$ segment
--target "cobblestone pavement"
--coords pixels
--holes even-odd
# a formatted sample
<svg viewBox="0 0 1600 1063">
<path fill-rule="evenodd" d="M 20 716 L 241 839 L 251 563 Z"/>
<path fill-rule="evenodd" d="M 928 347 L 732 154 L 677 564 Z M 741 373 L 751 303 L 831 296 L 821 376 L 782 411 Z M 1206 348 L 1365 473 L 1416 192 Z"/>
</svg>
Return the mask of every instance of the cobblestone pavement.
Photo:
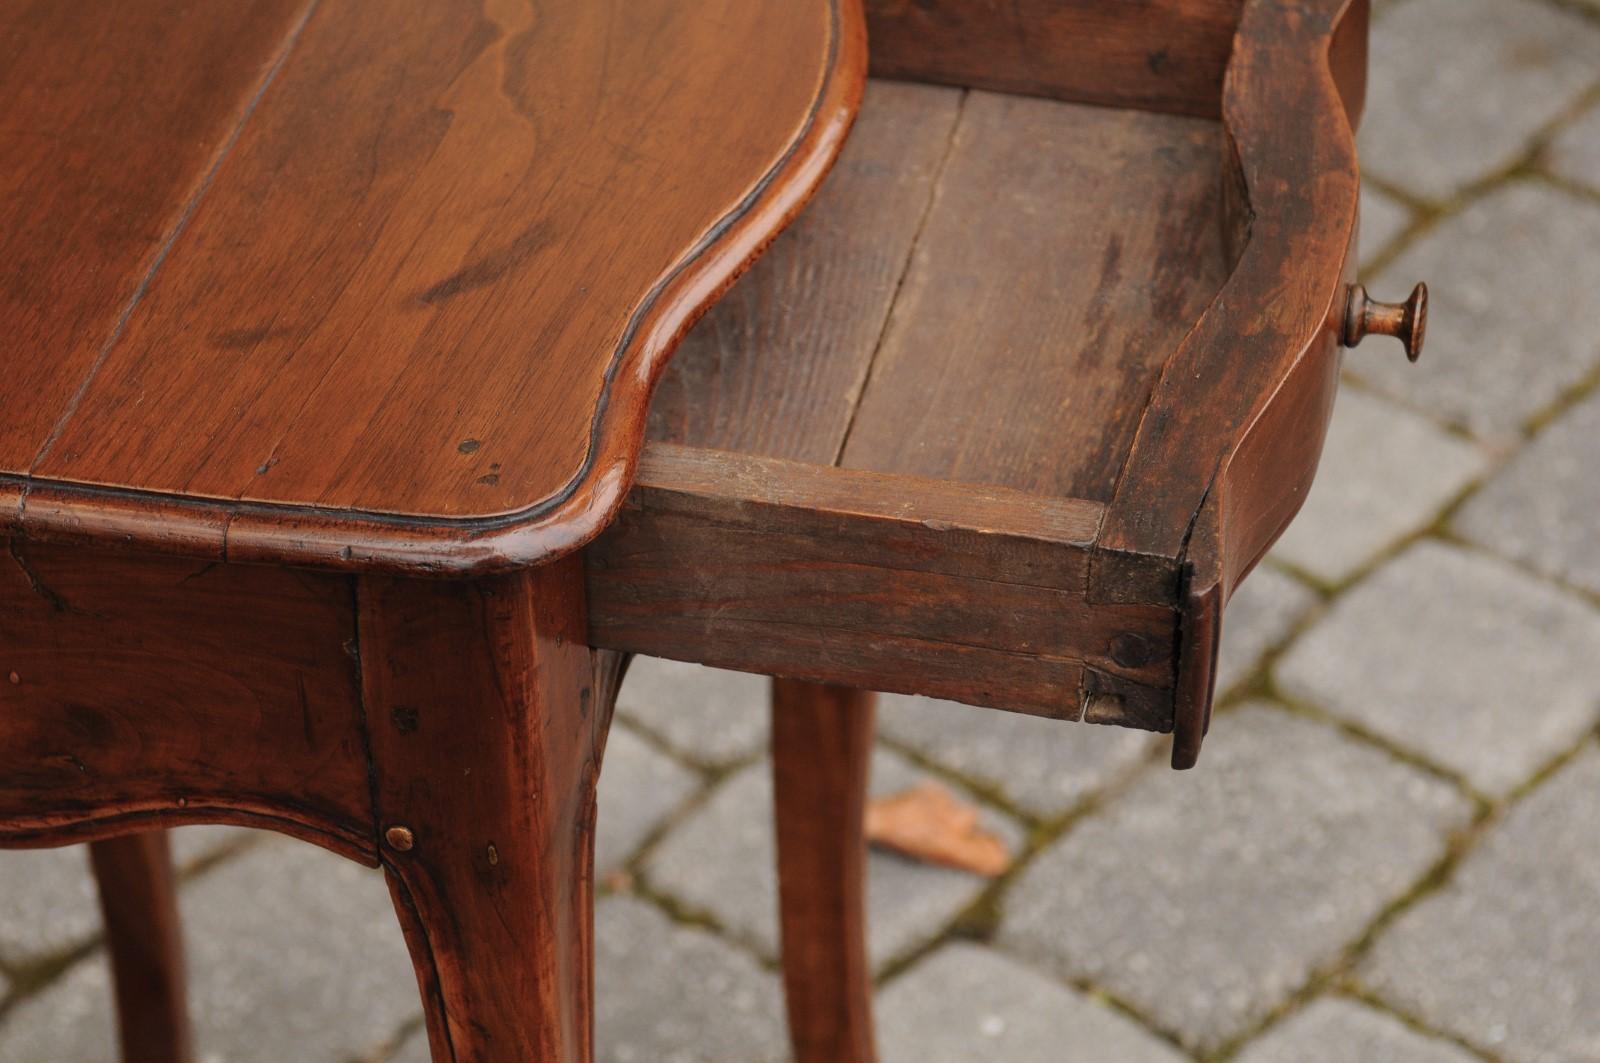
<svg viewBox="0 0 1600 1063">
<path fill-rule="evenodd" d="M 1600 0 L 1387 0 L 1379 5 L 1367 122 L 1359 140 L 1368 169 L 1361 254 L 1374 294 L 1396 299 L 1425 277 L 1435 297 L 1428 359 L 1413 369 L 1379 343 L 1351 354 L 1319 482 L 1302 515 L 1230 610 L 1222 670 L 1225 698 L 1198 770 L 1168 772 L 1165 743 L 1139 733 L 1057 724 L 913 698 L 886 698 L 874 784 L 882 791 L 931 774 L 969 795 L 1018 856 L 1017 870 L 994 882 L 872 855 L 872 945 L 885 1061 L 1345 1061 L 1600 1060 L 1600 550 Z M 598 934 L 600 1058 L 610 1061 L 782 1060 L 763 680 L 641 659 L 624 691 L 602 784 Z M 206 1061 L 424 1061 L 415 987 L 381 879 L 319 850 L 247 831 L 199 827 L 178 832 L 197 1021 Z M 0 854 L 0 1063 L 112 1060 L 110 1006 L 94 901 L 81 849 Z"/>
</svg>

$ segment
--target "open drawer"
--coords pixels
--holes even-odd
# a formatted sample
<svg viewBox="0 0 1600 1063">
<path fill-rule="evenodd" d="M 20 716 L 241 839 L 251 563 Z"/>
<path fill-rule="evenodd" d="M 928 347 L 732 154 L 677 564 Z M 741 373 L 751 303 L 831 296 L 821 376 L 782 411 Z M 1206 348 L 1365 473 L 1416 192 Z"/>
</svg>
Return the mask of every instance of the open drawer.
<svg viewBox="0 0 1600 1063">
<path fill-rule="evenodd" d="M 1367 32 L 1366 0 L 1156 0 L 1150 3 L 879 0 L 868 7 L 871 55 L 875 77 L 846 150 L 813 204 L 684 341 L 655 392 L 638 480 L 618 520 L 586 550 L 591 636 L 596 645 L 751 671 L 944 697 L 991 707 L 1175 733 L 1174 765 L 1192 765 L 1207 726 L 1225 602 L 1299 508 L 1315 470 L 1336 387 L 1347 314 L 1360 183 L 1351 130 L 1362 108 Z"/>
</svg>

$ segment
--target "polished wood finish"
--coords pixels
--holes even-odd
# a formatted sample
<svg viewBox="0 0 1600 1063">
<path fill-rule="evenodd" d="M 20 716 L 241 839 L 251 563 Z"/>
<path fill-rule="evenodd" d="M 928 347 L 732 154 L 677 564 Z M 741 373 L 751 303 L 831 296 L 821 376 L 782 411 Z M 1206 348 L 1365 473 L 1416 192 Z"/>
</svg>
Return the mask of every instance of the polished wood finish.
<svg viewBox="0 0 1600 1063">
<path fill-rule="evenodd" d="M 31 411 L 0 429 L 1 526 L 24 538 L 77 537 L 87 524 L 162 549 L 176 542 L 210 557 L 351 566 L 366 561 L 412 571 L 512 568 L 568 551 L 597 533 L 621 501 L 639 443 L 650 385 L 683 330 L 805 201 L 838 150 L 860 94 L 865 55 L 858 0 L 518 4 L 390 0 L 382 5 L 320 4 L 302 22 L 292 11 L 251 11 L 241 49 L 277 59 L 261 76 L 202 77 L 229 44 L 207 16 L 177 37 L 200 56 L 170 55 L 165 24 L 150 5 L 130 5 L 104 80 L 48 78 L 34 124 L 12 133 L 7 167 L 31 189 L 50 185 L 85 156 L 63 148 L 72 114 L 109 112 L 128 78 L 175 60 L 197 67 L 182 120 L 217 140 L 213 150 L 167 149 L 184 127 L 159 108 L 125 135 L 144 153 L 173 155 L 127 183 L 60 201 L 53 218 L 92 208 L 156 235 L 113 243 L 105 260 L 93 241 L 34 241 L 25 295 L 0 317 L 11 360 L 51 366 L 48 382 L 8 374 L 6 405 Z M 29 5 L 9 46 L 65 57 L 96 14 L 94 5 Z M 45 333 L 31 322 L 36 280 L 71 271 L 86 310 L 67 310 L 81 354 L 63 358 L 62 324 Z"/>
<path fill-rule="evenodd" d="M 776 679 L 772 688 L 772 746 L 783 968 L 790 1037 L 796 1063 L 871 1063 L 875 1058 L 871 1005 L 871 970 L 866 943 L 866 845 L 863 829 L 874 735 L 874 695 L 853 688 Z"/>
<path fill-rule="evenodd" d="M 276 828 L 386 869 L 417 964 L 437 1060 L 582 1061 L 591 1057 L 593 788 L 624 657 L 586 644 L 582 566 L 576 557 L 514 575 L 474 581 L 420 581 L 375 574 L 362 577 L 33 546 L 10 556 L 0 617 L 0 846 L 38 846 L 102 838 L 94 857 L 104 890 L 129 1060 L 169 1059 L 150 1047 L 181 1027 L 181 982 L 163 836 L 150 828 L 193 822 L 226 822 Z"/>
<path fill-rule="evenodd" d="M 218 164 L 301 28 L 311 0 L 257 0 L 192 6 L 97 0 L 20 0 L 0 6 L 0 173 L 0 353 L 6 369 L 0 390 L 6 415 L 0 422 L 0 474 L 24 474 L 120 331 L 126 314 L 170 252 L 170 241 L 207 190 Z"/>
<path fill-rule="evenodd" d="M 1352 126 L 1363 105 L 1365 0 L 1155 0 L 1137 5 L 876 1 L 881 65 L 981 88 L 879 86 L 833 187 L 704 327 L 664 384 L 642 457 L 646 398 L 680 336 L 818 185 L 854 115 L 866 59 L 855 0 L 400 5 L 381 11 L 306 0 L 173 20 L 152 6 L 17 5 L 0 14 L 0 80 L 21 102 L 0 124 L 10 211 L 1 317 L 9 418 L 0 444 L 0 847 L 65 844 L 208 820 L 274 827 L 384 868 L 415 960 L 435 1060 L 582 1063 L 592 1056 L 592 850 L 595 783 L 624 653 L 635 650 L 775 673 L 786 949 L 797 1051 L 816 1059 L 871 1058 L 861 923 L 859 809 L 871 731 L 866 696 L 826 683 L 933 694 L 1000 708 L 1175 732 L 1174 765 L 1192 765 L 1206 730 L 1225 602 L 1298 507 L 1313 475 L 1336 386 L 1358 206 Z M 163 889 L 149 848 L 104 851 L 135 866 L 128 904 L 158 910 Z M 164 82 L 139 108 L 112 103 L 124 73 Z M 1010 99 L 980 89 L 997 83 L 1055 99 Z M 112 53 L 117 71 L 59 75 Z"/>
<path fill-rule="evenodd" d="M 1370 298 L 1364 286 L 1357 284 L 1350 287 L 1340 342 L 1347 347 L 1356 347 L 1369 335 L 1386 335 L 1400 340 L 1409 361 L 1417 362 L 1425 343 L 1428 301 L 1427 285 L 1419 282 L 1404 303 L 1397 304 L 1380 302 Z"/>
<path fill-rule="evenodd" d="M 1205 116 L 1216 115 L 1221 86 L 1243 0 L 867 0 L 874 75 L 977 87 L 1106 105 Z"/>
<path fill-rule="evenodd" d="M 0 843 L 103 837 L 145 827 L 217 820 L 285 830 L 367 862 L 374 860 L 368 766 L 358 735 L 362 729 L 353 597 L 346 577 L 11 542 L 0 562 Z"/>
<path fill-rule="evenodd" d="M 590 650 L 585 639 L 581 567 L 573 558 L 524 573 L 473 583 L 422 581 L 371 575 L 360 580 L 364 698 L 370 717 L 377 821 L 389 837 L 381 856 L 418 973 L 434 1059 L 462 1063 L 580 1063 L 592 1057 L 592 876 L 595 788 L 612 709 L 615 657 Z"/>
<path fill-rule="evenodd" d="M 95 842 L 89 847 L 93 870 L 97 881 L 116 996 L 119 1036 L 124 1063 L 191 1063 L 195 1059 L 187 1013 L 185 967 L 174 870 L 166 831 L 152 831 Z"/>
<path fill-rule="evenodd" d="M 422 985 L 432 1051 L 438 1061 L 584 1061 L 592 1058 L 592 858 L 595 778 L 624 656 L 587 645 L 582 562 L 570 553 L 607 523 L 627 491 L 652 383 L 686 328 L 807 200 L 840 147 L 861 95 L 866 55 L 858 0 L 522 4 L 497 0 L 351 5 L 269 0 L 204 10 L 89 2 L 23 3 L 0 12 L 0 84 L 7 92 L 0 311 L 7 417 L 0 440 L 0 846 L 97 842 L 129 1061 L 187 1057 L 170 867 L 156 827 L 218 821 L 277 828 L 386 869 Z"/>
</svg>

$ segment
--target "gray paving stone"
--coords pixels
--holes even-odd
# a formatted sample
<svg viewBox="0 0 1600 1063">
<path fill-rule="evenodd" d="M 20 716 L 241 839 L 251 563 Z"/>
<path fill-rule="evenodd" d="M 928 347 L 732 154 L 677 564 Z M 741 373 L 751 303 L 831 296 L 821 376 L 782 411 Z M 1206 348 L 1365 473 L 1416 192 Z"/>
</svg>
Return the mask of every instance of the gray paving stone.
<svg viewBox="0 0 1600 1063">
<path fill-rule="evenodd" d="M 1226 608 L 1217 669 L 1217 693 L 1224 695 L 1257 668 L 1267 651 L 1283 642 L 1316 602 L 1317 595 L 1298 580 L 1264 564 L 1250 574 L 1235 593 Z"/>
<path fill-rule="evenodd" d="M 0 854 L 0 962 L 14 967 L 78 947 L 100 932 L 101 922 L 97 894 L 85 846 L 77 845 L 53 849 L 6 851 Z M 188 826 L 172 831 L 173 860 L 180 866 L 190 865 L 256 833 L 239 828 L 216 826 Z"/>
<path fill-rule="evenodd" d="M 761 968 L 751 957 L 704 931 L 675 925 L 650 905 L 629 897 L 604 900 L 597 909 L 596 952 L 596 1052 L 598 1063 L 758 1063 L 788 1058 L 781 989 L 777 977 Z"/>
<path fill-rule="evenodd" d="M 384 1063 L 432 1063 L 427 1036 L 425 1030 L 417 1029 L 411 1033 L 396 1051 Z"/>
<path fill-rule="evenodd" d="M 881 733 L 956 772 L 995 788 L 1022 810 L 1042 818 L 1060 815 L 1143 759 L 1156 738 L 1145 732 L 1056 721 L 925 698 L 885 695 L 880 698 L 879 725 Z"/>
<path fill-rule="evenodd" d="M 1550 425 L 1502 471 L 1463 507 L 1454 524 L 1460 533 L 1494 551 L 1519 560 L 1568 583 L 1600 595 L 1600 551 L 1595 550 L 1595 529 L 1600 526 L 1600 476 L 1596 469 L 1600 436 L 1600 394 L 1594 395 Z"/>
<path fill-rule="evenodd" d="M 180 897 L 190 966 L 191 1005 L 201 1057 L 237 1063 L 291 1059 L 339 1063 L 387 1039 L 418 1006 L 416 983 L 381 875 L 303 843 L 274 839 L 220 866 L 188 887 Z M 73 969 L 63 980 L 21 1003 L 0 1028 L 0 1062 L 54 1059 L 111 1063 L 112 1004 L 103 959 L 97 957 Z"/>
<path fill-rule="evenodd" d="M 989 949 L 969 944 L 946 945 L 901 976 L 880 995 L 875 1007 L 882 1063 L 971 1063 L 980 1059 L 1010 1063 L 1055 1063 L 1065 1057 L 1121 1063 L 1180 1063 L 1185 1057 L 1120 1013 Z"/>
<path fill-rule="evenodd" d="M 769 682 L 766 677 L 653 658 L 637 656 L 632 663 L 618 696 L 618 713 L 661 739 L 665 744 L 694 763 L 719 767 L 765 751 L 769 740 Z"/>
<path fill-rule="evenodd" d="M 1459 1063 L 1474 1063 L 1475 1057 L 1452 1043 L 1420 1034 L 1391 1015 L 1351 1000 L 1338 997 L 1323 997 L 1294 1014 L 1248 1045 L 1235 1059 L 1235 1063 Z"/>
<path fill-rule="evenodd" d="M 103 953 L 98 951 L 71 969 L 66 976 L 41 993 L 22 1000 L 0 1023 L 0 1063 L 38 1063 L 42 1061 L 69 1060 L 73 1063 L 117 1063 L 113 1006 L 109 976 Z"/>
<path fill-rule="evenodd" d="M 778 953 L 777 907 L 770 766 L 763 762 L 748 766 L 723 783 L 707 803 L 656 846 L 645 861 L 644 870 L 651 884 L 695 909 L 711 913 L 720 924 L 771 959 Z M 914 863 L 894 855 L 874 851 L 869 858 L 869 951 L 878 966 L 931 938 L 978 896 L 987 881 L 965 872 Z M 872 791 L 880 794 L 898 791 L 927 777 L 899 756 L 880 750 L 872 761 Z M 986 809 L 983 822 L 1017 849 L 1022 835 L 1014 822 L 992 809 Z"/>
<path fill-rule="evenodd" d="M 1007 949 L 1069 977 L 1085 979 L 1117 995 L 1194 1048 L 1211 1050 L 1255 1025 L 1358 937 L 1387 904 L 1413 886 L 1444 852 L 1446 836 L 1470 816 L 1470 803 L 1451 787 L 1329 727 L 1258 705 L 1224 714 L 1215 721 L 1199 770 L 1187 773 L 1154 772 L 1037 856 L 1008 894 L 998 940 Z"/>
<path fill-rule="evenodd" d="M 1600 753 L 1592 748 L 1517 805 L 1461 864 L 1448 887 L 1402 914 L 1377 941 L 1359 975 L 1368 986 L 1433 1027 L 1452 1033 L 1509 1061 L 1600 1060 L 1600 848 L 1595 845 L 1595 824 L 1600 821 Z"/>
<path fill-rule="evenodd" d="M 1409 365 L 1392 342 L 1371 341 L 1346 356 L 1347 370 L 1409 404 L 1491 437 L 1511 435 L 1577 383 L 1600 361 L 1600 301 L 1592 296 L 1600 286 L 1600 205 L 1538 181 L 1519 180 L 1498 189 L 1422 235 L 1368 286 L 1376 298 L 1403 299 L 1417 280 L 1429 282 L 1431 301 L 1427 352 L 1422 366 Z"/>
<path fill-rule="evenodd" d="M 0 851 L 0 961 L 15 968 L 37 958 L 58 954 L 81 945 L 100 931 L 101 921 L 96 892 L 84 846 L 71 846 L 66 848 Z"/>
<path fill-rule="evenodd" d="M 1551 758 L 1575 744 L 1600 716 L 1600 610 L 1494 557 L 1433 541 L 1422 541 L 1402 553 L 1344 596 L 1278 661 L 1279 687 L 1298 699 L 1305 699 L 1462 775 L 1487 794 L 1502 794 L 1523 782 Z"/>
<path fill-rule="evenodd" d="M 1410 0 L 1383 10 L 1374 25 L 1367 110 L 1359 138 L 1363 167 L 1389 181 L 1433 199 L 1444 199 L 1470 184 L 1512 164 L 1527 151 L 1534 136 L 1596 80 L 1595 56 L 1600 54 L 1600 27 L 1541 0 Z"/>
<path fill-rule="evenodd" d="M 746 954 L 706 932 L 674 925 L 650 905 L 627 897 L 601 900 L 596 913 L 597 1063 L 718 1063 L 776 1061 L 788 1058 L 781 988 L 776 976 L 762 968 Z M 430 1063 L 425 1032 L 418 1028 L 389 1063 Z"/>
<path fill-rule="evenodd" d="M 1359 256 L 1362 263 L 1369 262 L 1413 222 L 1413 215 L 1409 207 L 1400 201 L 1370 186 L 1363 186 L 1360 197 L 1361 227 L 1359 238 Z"/>
<path fill-rule="evenodd" d="M 171 829 L 170 841 L 174 862 L 180 868 L 187 868 L 220 855 L 237 846 L 273 837 L 272 832 L 224 825 L 193 825 Z"/>
<path fill-rule="evenodd" d="M 273 839 L 201 877 L 182 894 L 182 906 L 192 974 L 192 1003 L 201 1053 L 237 1063 L 291 1059 L 340 1061 L 387 1039 L 418 1006 L 418 987 L 382 875 L 302 842 Z"/>
<path fill-rule="evenodd" d="M 1552 173 L 1600 192 L 1600 104 L 1592 107 L 1577 121 L 1562 132 L 1550 146 L 1547 164 Z M 1600 0 L 1594 0 L 1597 11 L 1600 11 Z"/>
<path fill-rule="evenodd" d="M 1329 584 L 1342 583 L 1392 544 L 1428 525 L 1466 485 L 1485 471 L 1489 458 L 1482 447 L 1452 435 L 1392 402 L 1348 387 L 1339 396 L 1315 483 L 1302 509 L 1274 548 L 1274 555 Z"/>
<path fill-rule="evenodd" d="M 598 816 L 596 834 L 596 871 L 602 875 L 622 865 L 642 843 L 700 784 L 696 774 L 655 749 L 624 726 L 613 726 L 607 742 L 598 793 Z"/>
</svg>

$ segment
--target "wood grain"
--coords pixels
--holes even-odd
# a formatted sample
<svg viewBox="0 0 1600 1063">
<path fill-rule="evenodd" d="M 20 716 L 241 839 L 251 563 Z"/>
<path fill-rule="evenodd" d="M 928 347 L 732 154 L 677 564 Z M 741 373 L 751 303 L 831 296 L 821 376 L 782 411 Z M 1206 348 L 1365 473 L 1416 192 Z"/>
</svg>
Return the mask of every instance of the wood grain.
<svg viewBox="0 0 1600 1063">
<path fill-rule="evenodd" d="M 591 639 L 594 645 L 765 673 L 933 696 L 1075 720 L 1091 705 L 1102 718 L 1161 730 L 1174 618 L 1166 605 L 1090 606 L 1086 601 L 1089 551 L 1100 511 L 1094 503 L 1023 495 L 1016 492 L 656 445 L 647 451 L 638 486 L 618 520 L 586 553 Z"/>
<path fill-rule="evenodd" d="M 943 163 L 961 102 L 958 90 L 874 81 L 869 85 L 855 129 L 815 201 L 693 329 L 673 356 L 650 404 L 648 433 L 651 440 L 832 465 L 846 432 Z"/>
<path fill-rule="evenodd" d="M 875 695 L 860 690 L 779 679 L 772 685 L 772 751 L 782 944 L 781 955 L 791 1043 L 796 1063 L 871 1063 L 876 1058 L 872 1018 L 872 974 L 866 944 L 866 848 L 864 820 L 875 727 Z"/>
<path fill-rule="evenodd" d="M 0 9 L 0 207 L 0 407 L 0 473 L 25 474 L 68 412 L 83 382 L 117 336 L 121 323 L 196 201 L 310 7 L 310 0 L 245 0 L 229 4 L 126 3 L 121 0 L 14 0 Z"/>
<path fill-rule="evenodd" d="M 841 463 L 850 467 L 1004 486 L 1036 494 L 1107 501 L 1154 377 L 1226 277 L 1217 221 L 1220 136 L 1216 123 L 974 92 L 965 106 L 945 172 L 865 389 Z"/>
<path fill-rule="evenodd" d="M 0 847 L 108 836 L 146 825 L 230 821 L 285 830 L 366 862 L 373 862 L 370 798 L 354 645 L 353 596 L 345 577 L 12 543 L 0 562 Z"/>
<path fill-rule="evenodd" d="M 685 341 L 651 410 L 651 439 L 821 463 L 878 471 L 1006 486 L 1037 494 L 1108 501 L 1142 407 L 1163 364 L 1221 285 L 1229 263 L 1218 232 L 1220 129 L 1207 121 L 972 93 L 952 129 L 948 90 L 874 82 L 856 132 L 818 202 Z M 896 158 L 909 158 L 903 183 L 891 183 Z"/>
<path fill-rule="evenodd" d="M 1330 65 L 1330 45 L 1345 16 L 1364 19 L 1366 7 L 1360 0 L 1317 0 L 1288 12 L 1262 2 L 1247 7 L 1227 80 L 1224 111 L 1243 191 L 1235 206 L 1248 212 L 1248 234 L 1226 286 L 1168 362 L 1139 426 L 1096 548 L 1100 558 L 1116 554 L 1122 569 L 1135 557 L 1182 570 L 1186 636 L 1178 662 L 1174 766 L 1191 766 L 1209 720 L 1213 672 L 1223 607 L 1233 590 L 1297 511 L 1316 469 L 1337 380 L 1344 295 L 1353 276 L 1352 248 L 1357 226 L 1359 177 L 1350 119 L 1359 113 L 1363 81 L 1348 60 L 1339 63 L 1339 80 Z M 1115 579 L 1094 579 L 1096 600 L 1120 600 Z"/>
<path fill-rule="evenodd" d="M 170 245 L 119 332 L 71 382 L 69 396 L 22 393 L 55 429 L 4 437 L 3 468 L 29 471 L 7 520 L 24 535 L 42 538 L 111 516 L 138 543 L 183 524 L 178 540 L 275 560 L 357 565 L 368 555 L 399 568 L 516 567 L 571 549 L 599 530 L 621 497 L 640 438 L 649 386 L 687 325 L 799 209 L 833 158 L 857 106 L 865 64 L 858 0 L 563 3 L 535 7 L 495 0 L 318 5 L 186 221 L 157 236 Z M 77 247 L 68 267 L 122 290 L 132 258 L 100 268 L 91 248 Z M 108 78 L 58 89 L 99 101 L 126 72 L 107 60 Z M 154 21 L 127 28 L 145 51 L 156 49 Z M 98 169 L 119 164 L 110 150 L 87 161 Z M 7 362 L 41 356 L 6 346 Z M 38 192 L 24 173 L 24 204 Z"/>
<path fill-rule="evenodd" d="M 1062 716 L 1062 691 L 1074 689 L 1083 719 L 1179 730 L 1174 763 L 1191 764 L 1206 724 L 1225 600 L 1298 508 L 1314 472 L 1337 375 L 1334 331 L 1351 268 L 1357 177 L 1350 127 L 1363 108 L 1366 2 L 1324 0 L 1300 6 L 1249 3 L 1228 81 L 1223 124 L 970 93 L 958 120 L 843 446 L 842 465 L 895 475 L 863 482 L 818 468 L 747 466 L 740 455 L 659 451 L 614 532 L 594 549 L 595 638 L 628 648 L 823 682 L 846 682 Z M 1109 668 L 1072 635 L 1073 657 L 1056 658 L 1015 641 L 1021 630 L 1061 631 L 1001 590 L 879 572 L 903 561 L 873 552 L 911 500 L 941 499 L 944 527 L 986 526 L 985 499 L 963 499 L 961 483 L 999 485 L 1070 507 L 1100 504 L 1080 614 L 1127 604 L 1167 613 L 1167 634 L 1148 662 L 1165 680 Z M 716 360 L 697 377 L 710 392 L 724 376 L 737 381 L 712 430 L 688 416 L 666 421 L 660 437 L 757 449 L 832 433 L 839 418 L 822 403 L 777 401 L 775 381 L 854 374 L 860 354 L 784 340 L 801 328 L 785 309 L 803 303 L 808 320 L 840 300 L 831 335 L 869 334 L 876 319 L 829 288 L 849 275 L 827 271 L 813 284 L 799 262 L 746 279 L 742 302 L 777 317 L 746 350 L 720 336 Z M 918 560 L 964 558 L 967 545 L 906 544 Z M 827 262 L 830 230 L 817 217 L 806 253 Z M 792 365 L 781 375 L 763 365 L 766 351 L 784 351 Z M 873 212 L 855 208 L 849 232 L 872 228 Z M 773 533 L 771 554 L 754 546 L 753 528 Z M 962 622 L 995 638 L 950 638 Z M 860 131 L 874 134 L 875 89 Z M 1057 559 L 1083 560 L 1075 549 L 1060 546 Z"/>
<path fill-rule="evenodd" d="M 187 1014 L 185 965 L 176 887 L 168 834 L 164 829 L 94 842 L 89 848 L 96 879 L 115 989 L 121 1059 L 126 1063 L 191 1063 L 194 1058 L 192 1033 Z"/>
<path fill-rule="evenodd" d="M 941 82 L 1121 107 L 1205 116 L 1217 115 L 1222 82 L 1243 0 L 868 0 L 873 72 L 877 76 Z"/>
<path fill-rule="evenodd" d="M 592 873 L 595 788 L 615 690 L 617 660 L 585 646 L 581 570 L 572 559 L 512 576 L 473 582 L 361 577 L 360 593 L 365 696 L 371 715 L 377 809 L 387 839 L 382 858 L 421 984 L 433 1059 L 442 1063 L 584 1063 L 592 1057 Z"/>
</svg>

